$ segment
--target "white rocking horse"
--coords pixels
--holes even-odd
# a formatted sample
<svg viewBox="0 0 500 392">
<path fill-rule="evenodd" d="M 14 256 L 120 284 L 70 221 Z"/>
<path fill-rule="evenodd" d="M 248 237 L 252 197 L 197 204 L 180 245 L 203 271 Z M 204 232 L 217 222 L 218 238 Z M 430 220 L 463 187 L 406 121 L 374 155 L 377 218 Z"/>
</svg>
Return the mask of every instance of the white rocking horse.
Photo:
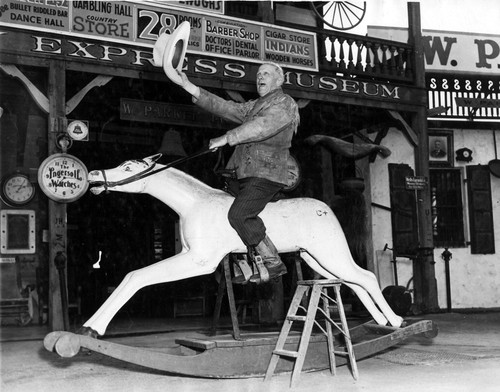
<svg viewBox="0 0 500 392">
<path fill-rule="evenodd" d="M 90 171 L 89 176 L 92 193 L 99 194 L 105 190 L 129 193 L 147 193 L 168 205 L 179 215 L 182 251 L 174 256 L 129 273 L 95 314 L 82 327 L 104 335 L 109 323 L 122 306 L 141 288 L 155 284 L 175 281 L 214 272 L 225 255 L 234 252 L 245 253 L 247 249 L 227 220 L 227 214 L 234 197 L 221 190 L 215 189 L 179 170 L 156 163 L 162 154 L 157 154 L 143 159 L 126 161 L 114 169 Z M 261 214 L 267 228 L 267 232 L 280 252 L 290 252 L 299 251 L 301 256 L 314 271 L 329 279 L 341 278 L 354 291 L 377 323 L 384 326 L 388 323 L 395 327 L 401 327 L 403 319 L 395 314 L 384 298 L 374 274 L 361 268 L 354 262 L 341 226 L 331 209 L 321 201 L 309 198 L 292 198 L 270 203 Z"/>
</svg>

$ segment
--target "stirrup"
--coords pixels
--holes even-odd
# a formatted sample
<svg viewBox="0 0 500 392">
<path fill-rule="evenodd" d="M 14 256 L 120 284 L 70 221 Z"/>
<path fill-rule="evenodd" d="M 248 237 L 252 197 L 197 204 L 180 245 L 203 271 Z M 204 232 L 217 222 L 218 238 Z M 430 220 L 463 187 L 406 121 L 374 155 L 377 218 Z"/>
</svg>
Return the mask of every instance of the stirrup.
<svg viewBox="0 0 500 392">
<path fill-rule="evenodd" d="M 265 268 L 263 257 L 255 253 L 252 256 L 253 261 L 255 266 L 257 270 L 250 278 L 250 282 L 255 283 L 264 283 L 269 281 L 270 279 L 269 273 L 266 267 Z"/>
<path fill-rule="evenodd" d="M 253 274 L 253 271 L 250 265 L 248 264 L 246 254 L 242 260 L 237 258 L 233 265 L 234 272 L 234 276 L 232 279 L 232 284 L 244 284 L 248 283 Z"/>
</svg>

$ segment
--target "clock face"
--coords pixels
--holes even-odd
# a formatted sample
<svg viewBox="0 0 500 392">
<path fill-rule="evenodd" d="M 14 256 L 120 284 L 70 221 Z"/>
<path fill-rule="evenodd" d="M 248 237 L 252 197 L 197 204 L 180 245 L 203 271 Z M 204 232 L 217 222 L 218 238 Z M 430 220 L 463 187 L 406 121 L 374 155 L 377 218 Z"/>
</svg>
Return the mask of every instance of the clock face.
<svg viewBox="0 0 500 392">
<path fill-rule="evenodd" d="M 296 159 L 290 154 L 287 164 L 288 173 L 287 184 L 283 189 L 283 191 L 288 192 L 293 190 L 300 184 L 301 174 L 300 167 Z"/>
<path fill-rule="evenodd" d="M 35 194 L 35 189 L 34 185 L 30 182 L 27 175 L 19 173 L 8 175 L 2 182 L 2 194 L 5 202 L 10 205 L 23 205 L 28 203 L 34 198 Z"/>
<path fill-rule="evenodd" d="M 39 184 L 43 192 L 50 198 L 56 201 L 65 203 L 75 201 L 85 194 L 88 188 L 88 171 L 84 164 L 77 158 L 71 155 L 62 153 L 63 154 L 55 154 L 47 158 L 40 166 L 38 173 L 38 178 Z"/>
</svg>

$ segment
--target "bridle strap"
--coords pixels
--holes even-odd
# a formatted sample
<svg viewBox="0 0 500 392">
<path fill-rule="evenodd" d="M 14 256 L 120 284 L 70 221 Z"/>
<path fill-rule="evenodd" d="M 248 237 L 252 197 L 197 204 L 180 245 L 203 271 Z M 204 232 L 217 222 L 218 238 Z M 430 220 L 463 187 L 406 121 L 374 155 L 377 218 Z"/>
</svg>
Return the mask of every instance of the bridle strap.
<svg viewBox="0 0 500 392">
<path fill-rule="evenodd" d="M 108 187 L 113 187 L 126 184 L 131 183 L 155 173 L 164 169 L 164 168 L 161 169 L 155 172 L 152 172 L 152 171 L 156 165 L 156 163 L 154 164 L 143 171 L 132 176 L 121 180 L 119 181 L 111 182 L 107 182 L 104 170 L 101 170 L 104 180 L 104 185 L 106 191 Z"/>
<path fill-rule="evenodd" d="M 180 158 L 174 161 L 167 164 L 163 167 L 155 171 L 152 170 L 156 167 L 156 162 L 150 167 L 141 172 L 134 175 L 128 178 L 123 179 L 119 181 L 109 182 L 106 180 L 106 176 L 104 170 L 101 171 L 103 175 L 104 183 L 104 188 L 106 192 L 109 187 L 113 187 L 131 183 L 147 177 L 151 175 L 156 174 L 171 167 L 175 166 L 189 160 L 206 154 L 210 152 L 214 152 L 216 150 L 207 149 L 203 150 L 190 156 Z"/>
</svg>

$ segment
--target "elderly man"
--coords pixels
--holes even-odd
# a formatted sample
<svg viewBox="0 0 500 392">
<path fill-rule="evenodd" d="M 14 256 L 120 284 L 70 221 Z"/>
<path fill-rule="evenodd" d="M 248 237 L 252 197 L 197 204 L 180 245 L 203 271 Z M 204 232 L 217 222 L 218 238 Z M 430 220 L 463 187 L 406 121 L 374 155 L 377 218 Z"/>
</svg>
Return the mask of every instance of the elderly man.
<svg viewBox="0 0 500 392">
<path fill-rule="evenodd" d="M 193 103 L 210 112 L 240 125 L 221 136 L 210 140 L 209 148 L 214 149 L 228 145 L 236 147 L 225 169 L 235 170 L 237 185 L 234 191 L 235 199 L 228 213 L 228 220 L 248 248 L 251 255 L 261 256 L 271 279 L 287 273 L 286 267 L 282 262 L 274 245 L 266 234 L 265 225 L 258 215 L 273 198 L 287 183 L 287 164 L 292 137 L 296 133 L 299 122 L 299 116 L 297 104 L 291 97 L 283 92 L 281 87 L 284 81 L 283 69 L 275 63 L 264 63 L 258 69 L 256 81 L 257 92 L 261 98 L 242 103 L 225 100 L 191 83 L 183 72 L 178 72 L 182 79 L 182 87 L 193 96 Z M 257 279 L 253 275 L 252 280 Z"/>
</svg>

